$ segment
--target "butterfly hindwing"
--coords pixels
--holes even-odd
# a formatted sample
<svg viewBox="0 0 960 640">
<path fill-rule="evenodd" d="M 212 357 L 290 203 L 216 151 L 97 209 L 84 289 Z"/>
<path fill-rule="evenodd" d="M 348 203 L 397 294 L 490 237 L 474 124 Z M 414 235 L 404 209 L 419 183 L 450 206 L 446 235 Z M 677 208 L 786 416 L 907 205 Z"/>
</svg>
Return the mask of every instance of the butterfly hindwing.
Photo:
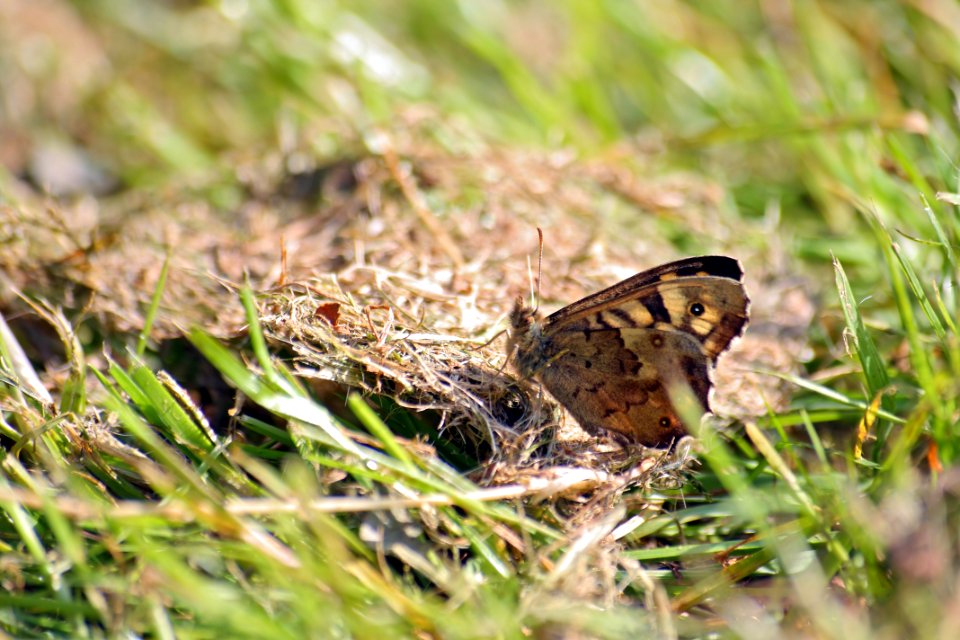
<svg viewBox="0 0 960 640">
<path fill-rule="evenodd" d="M 684 434 L 684 429 L 669 397 L 671 385 L 688 385 L 704 411 L 708 405 L 709 381 L 709 364 L 696 340 L 684 333 L 647 328 L 623 328 L 577 332 L 564 332 L 562 339 L 551 341 L 552 360 L 538 376 L 547 390 L 567 408 L 585 430 L 597 436 L 605 430 L 620 434 L 626 440 L 652 446 L 665 446 Z"/>
</svg>

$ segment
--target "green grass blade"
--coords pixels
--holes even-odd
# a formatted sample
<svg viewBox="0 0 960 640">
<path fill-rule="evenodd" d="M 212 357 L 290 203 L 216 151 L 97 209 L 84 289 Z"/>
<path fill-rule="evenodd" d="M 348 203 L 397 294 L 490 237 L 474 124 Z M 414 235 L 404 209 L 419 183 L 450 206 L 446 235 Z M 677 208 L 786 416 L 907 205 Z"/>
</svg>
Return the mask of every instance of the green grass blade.
<svg viewBox="0 0 960 640">
<path fill-rule="evenodd" d="M 250 285 L 246 284 L 240 291 L 240 297 L 246 315 L 248 333 L 253 351 L 268 381 L 276 383 L 278 378 L 262 329 L 260 325 L 256 305 Z"/>
<path fill-rule="evenodd" d="M 253 400 L 265 408 L 289 419 L 298 420 L 317 427 L 329 438 L 329 443 L 362 458 L 363 454 L 356 444 L 347 437 L 337 420 L 328 410 L 290 388 L 282 381 L 284 388 L 278 389 L 262 380 L 247 368 L 238 358 L 208 335 L 194 328 L 187 336 L 197 349 L 234 385 Z"/>
<path fill-rule="evenodd" d="M 153 415 L 159 419 L 157 426 L 164 427 L 165 432 L 176 441 L 183 443 L 199 451 L 210 453 L 216 443 L 211 441 L 207 433 L 197 425 L 193 419 L 184 409 L 179 402 L 164 386 L 152 371 L 142 364 L 135 364 L 131 371 L 131 378 L 142 394 L 143 400 L 149 408 L 144 415 Z M 137 405 L 143 410 L 143 406 Z"/>
<path fill-rule="evenodd" d="M 911 263 L 905 258 L 901 249 L 898 244 L 892 243 L 892 249 L 900 267 L 906 277 L 909 286 L 915 298 L 926 316 L 938 339 L 942 342 L 946 342 L 946 331 L 939 316 L 934 309 Z"/>
<path fill-rule="evenodd" d="M 352 393 L 346 398 L 348 406 L 364 427 L 384 445 L 385 450 L 402 464 L 411 470 L 416 467 L 410 454 L 401 446 L 385 423 L 379 418 L 359 394 Z"/>
<path fill-rule="evenodd" d="M 161 268 L 157 283 L 145 316 L 143 326 L 139 334 L 136 350 L 136 355 L 142 358 L 145 352 L 151 331 L 157 316 L 165 289 L 170 265 L 170 255 L 168 251 Z"/>
<path fill-rule="evenodd" d="M 845 272 L 839 260 L 834 257 L 833 262 L 836 279 L 836 284 L 840 298 L 841 306 L 848 331 L 853 340 L 854 351 L 861 365 L 863 378 L 869 395 L 873 396 L 882 392 L 888 388 L 890 380 L 876 344 L 867 330 L 860 313 L 859 305 L 856 300 Z"/>
</svg>

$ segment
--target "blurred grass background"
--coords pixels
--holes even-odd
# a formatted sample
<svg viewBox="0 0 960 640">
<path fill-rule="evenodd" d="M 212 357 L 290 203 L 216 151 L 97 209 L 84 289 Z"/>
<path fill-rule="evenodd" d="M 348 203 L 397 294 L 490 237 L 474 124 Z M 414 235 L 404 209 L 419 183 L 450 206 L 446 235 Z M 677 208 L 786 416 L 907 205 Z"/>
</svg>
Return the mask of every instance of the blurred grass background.
<svg viewBox="0 0 960 640">
<path fill-rule="evenodd" d="M 0 628 L 11 637 L 453 637 L 561 637 L 575 629 L 594 636 L 859 637 L 950 637 L 959 620 L 956 474 L 960 349 L 957 342 L 957 187 L 960 6 L 947 0 L 638 2 L 255 1 L 5 0 L 0 8 L 0 204 L 16 210 L 20 181 L 68 200 L 92 191 L 105 203 L 159 194 L 200 193 L 228 212 L 245 198 L 236 167 L 252 158 L 273 156 L 319 164 L 360 154 L 406 113 L 457 125 L 434 128 L 435 143 L 453 154 L 487 145 L 508 150 L 571 149 L 585 158 L 636 153 L 651 174 L 687 171 L 724 187 L 724 213 L 747 229 L 762 228 L 804 272 L 823 284 L 825 308 L 841 322 L 815 326 L 806 386 L 789 415 L 769 417 L 770 449 L 756 433 L 711 448 L 698 487 L 661 496 L 668 510 L 634 529 L 612 575 L 572 572 L 555 540 L 566 534 L 549 513 L 529 515 L 515 502 L 486 503 L 462 497 L 477 488 L 440 465 L 405 453 L 359 404 L 357 420 L 384 442 L 384 453 L 357 450 L 336 439 L 336 420 L 313 404 L 293 437 L 249 415 L 241 423 L 272 443 L 223 460 L 218 439 L 175 411 L 154 372 L 135 360 L 100 374 L 110 396 L 92 409 L 117 415 L 130 438 L 99 451 L 100 462 L 76 461 L 70 433 L 56 428 L 88 410 L 75 379 L 56 391 L 60 412 L 52 412 L 5 377 L 2 432 L 6 446 L 0 501 Z M 377 557 L 361 540 L 368 519 L 314 509 L 257 520 L 226 508 L 234 498 L 276 496 L 308 502 L 321 493 L 315 469 L 336 469 L 370 490 L 397 484 L 452 497 L 437 511 L 451 537 L 468 542 L 455 553 L 422 536 L 398 540 L 391 558 Z M 306 393 L 258 353 L 264 379 L 253 379 L 233 355 L 194 335 L 194 345 L 262 407 L 300 407 Z M 856 415 L 840 423 L 872 432 L 866 453 L 825 451 L 810 417 L 826 400 L 852 406 Z M 141 499 L 155 494 L 186 503 L 185 511 L 110 512 L 115 498 Z M 266 464 L 278 447 L 299 459 L 281 472 Z M 69 356 L 76 376 L 85 377 L 82 347 Z M 675 579 L 676 561 L 699 578 L 692 584 Z M 46 311 L 70 343 L 70 323 Z M 577 595 L 585 575 L 591 575 L 589 596 Z M 784 424 L 808 425 L 800 440 Z M 733 554 L 714 556 L 747 538 Z"/>
</svg>

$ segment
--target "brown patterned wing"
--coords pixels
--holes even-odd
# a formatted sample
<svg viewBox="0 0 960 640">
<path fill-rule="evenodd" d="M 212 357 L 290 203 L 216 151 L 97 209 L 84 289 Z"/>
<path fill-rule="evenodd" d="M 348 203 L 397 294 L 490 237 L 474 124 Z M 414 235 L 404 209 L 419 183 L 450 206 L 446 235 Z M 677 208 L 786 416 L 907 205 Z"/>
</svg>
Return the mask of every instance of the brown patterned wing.
<svg viewBox="0 0 960 640">
<path fill-rule="evenodd" d="M 700 343 L 704 355 L 712 362 L 728 347 L 731 341 L 742 333 L 747 323 L 749 300 L 741 283 L 737 280 L 713 276 L 690 276 L 661 280 L 633 290 L 621 289 L 617 297 L 597 300 L 590 306 L 571 305 L 548 317 L 544 324 L 544 334 L 550 341 L 558 341 L 559 335 L 626 328 L 653 328 L 665 331 L 679 331 L 690 335 Z"/>
<path fill-rule="evenodd" d="M 586 430 L 594 434 L 607 430 L 647 446 L 665 446 L 686 433 L 668 394 L 672 385 L 687 385 L 704 410 L 708 410 L 712 370 L 717 358 L 744 329 L 747 322 L 749 301 L 741 282 L 742 274 L 738 261 L 717 255 L 680 261 L 642 273 L 569 306 L 548 317 L 543 325 L 540 379 L 554 397 L 563 404 Z"/>
<path fill-rule="evenodd" d="M 667 446 L 686 433 L 669 397 L 670 385 L 687 384 L 705 411 L 710 387 L 710 367 L 699 342 L 690 335 L 679 331 L 636 328 L 622 328 L 564 333 L 551 339 L 551 351 L 557 350 L 547 366 L 540 373 L 540 380 L 556 399 L 561 402 L 585 430 L 595 435 L 608 431 L 617 433 L 627 440 L 653 447 Z"/>
<path fill-rule="evenodd" d="M 541 322 L 519 300 L 511 317 L 512 329 L 508 347 L 522 376 L 537 376 L 554 397 L 566 407 L 586 430 L 597 435 L 605 430 L 620 434 L 623 438 L 649 446 L 664 446 L 686 433 L 671 402 L 668 389 L 676 385 L 686 385 L 707 411 L 712 369 L 717 358 L 744 329 L 747 322 L 749 301 L 741 282 L 743 273 L 737 260 L 723 256 L 706 256 L 677 261 L 646 271 L 563 308 Z"/>
<path fill-rule="evenodd" d="M 742 282 L 743 270 L 738 260 L 725 256 L 712 255 L 687 258 L 661 265 L 639 273 L 629 278 L 580 300 L 557 311 L 548 318 L 547 322 L 560 323 L 572 316 L 576 316 L 585 311 L 591 311 L 596 308 L 614 304 L 625 298 L 633 297 L 636 293 L 647 289 L 650 285 L 686 277 L 717 277 Z"/>
</svg>

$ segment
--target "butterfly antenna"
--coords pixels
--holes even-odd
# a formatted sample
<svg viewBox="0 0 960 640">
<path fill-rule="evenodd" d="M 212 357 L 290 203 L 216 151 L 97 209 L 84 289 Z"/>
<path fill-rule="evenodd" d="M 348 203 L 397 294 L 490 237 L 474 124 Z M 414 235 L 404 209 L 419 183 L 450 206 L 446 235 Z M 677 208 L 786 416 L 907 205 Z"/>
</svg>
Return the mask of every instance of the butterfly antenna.
<svg viewBox="0 0 960 640">
<path fill-rule="evenodd" d="M 535 286 L 536 287 L 533 313 L 536 313 L 539 309 L 540 297 L 540 287 L 542 271 L 543 245 L 543 232 L 541 228 L 537 226 L 538 240 L 538 265 Z"/>
</svg>

